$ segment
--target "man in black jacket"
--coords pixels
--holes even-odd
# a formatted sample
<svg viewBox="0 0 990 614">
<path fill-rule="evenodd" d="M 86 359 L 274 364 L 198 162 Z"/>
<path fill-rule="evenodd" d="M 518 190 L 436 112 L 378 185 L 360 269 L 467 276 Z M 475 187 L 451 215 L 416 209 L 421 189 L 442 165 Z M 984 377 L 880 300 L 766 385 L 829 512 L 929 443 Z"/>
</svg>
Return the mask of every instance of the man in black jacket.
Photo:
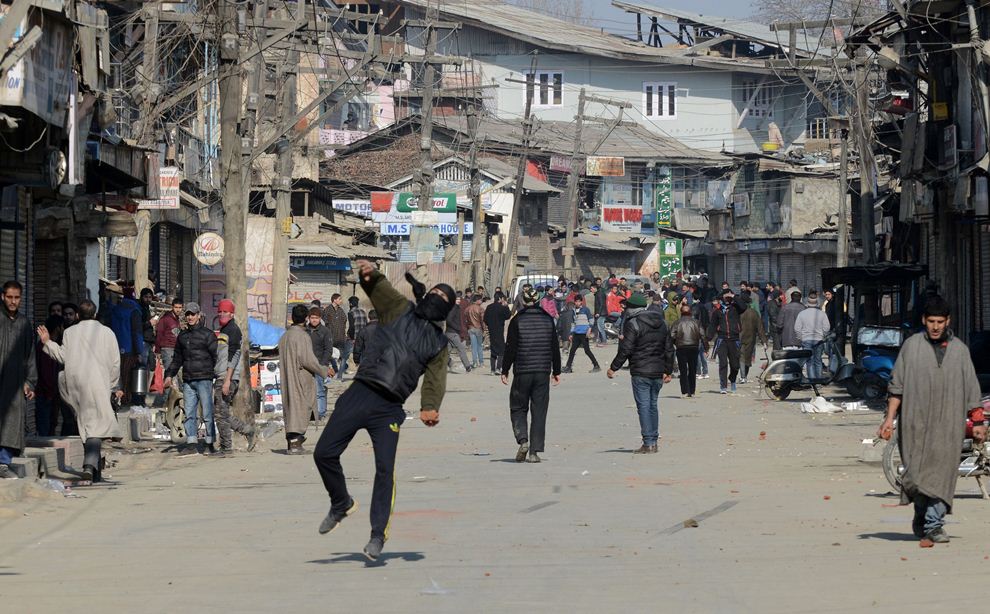
<svg viewBox="0 0 990 614">
<path fill-rule="evenodd" d="M 377 560 L 387 539 L 395 492 L 394 468 L 400 429 L 407 418 L 402 404 L 415 390 L 423 374 L 420 419 L 427 427 L 434 427 L 439 421 L 439 410 L 446 388 L 447 341 L 441 326 L 454 304 L 456 294 L 448 284 L 438 284 L 429 290 L 407 272 L 406 279 L 412 284 L 417 303 L 413 304 L 395 290 L 385 277 L 369 261 L 359 260 L 357 264 L 360 283 L 379 317 L 379 323 L 365 347 L 352 384 L 338 399 L 313 454 L 315 462 L 331 501 L 331 508 L 319 527 L 321 535 L 334 530 L 343 519 L 355 511 L 357 504 L 349 494 L 339 459 L 359 429 L 367 430 L 372 442 L 376 467 L 371 506 L 371 538 L 364 550 L 367 559 Z"/>
<path fill-rule="evenodd" d="M 597 340 L 597 345 L 601 346 L 606 343 L 605 324 L 607 315 L 606 302 L 606 294 L 597 282 L 590 287 L 594 298 L 593 306 L 594 328 Z"/>
<path fill-rule="evenodd" d="M 555 386 L 560 383 L 561 364 L 559 340 L 557 335 L 553 318 L 538 306 L 539 294 L 531 288 L 522 292 L 523 307 L 509 323 L 506 350 L 502 365 L 501 382 L 508 386 L 510 369 L 514 376 L 510 393 L 510 416 L 518 447 L 516 462 L 540 463 L 539 453 L 544 451 L 546 423 L 549 401 L 549 387 L 551 379 Z M 527 415 L 531 412 L 531 424 L 527 429 Z"/>
<path fill-rule="evenodd" d="M 310 335 L 313 345 L 313 351 L 320 365 L 333 365 L 333 354 L 334 346 L 330 330 L 322 321 L 322 314 L 320 308 L 315 306 L 310 308 L 306 330 Z M 323 419 L 327 413 L 326 380 L 323 373 L 314 375 L 316 387 L 318 418 Z"/>
<path fill-rule="evenodd" d="M 741 350 L 741 324 L 740 317 L 743 312 L 748 309 L 748 304 L 741 296 L 737 301 L 731 289 L 723 292 L 721 309 L 713 313 L 708 329 L 708 339 L 715 342 L 715 353 L 718 358 L 719 364 L 720 394 L 725 394 L 729 392 L 728 387 L 731 383 L 731 392 L 736 393 L 736 380 L 739 370 Z"/>
<path fill-rule="evenodd" d="M 218 354 L 218 343 L 216 335 L 202 324 L 201 309 L 196 302 L 188 302 L 185 307 L 185 317 L 187 328 L 179 333 L 172 362 L 165 373 L 164 388 L 170 387 L 173 379 L 181 369 L 183 373 L 183 395 L 186 419 L 184 424 L 187 442 L 178 452 L 182 456 L 199 454 L 197 405 L 202 412 L 203 420 L 206 426 L 206 442 L 211 453 L 215 451 L 213 444 L 216 434 L 213 411 L 213 380 Z"/>
<path fill-rule="evenodd" d="M 634 292 L 626 301 L 622 334 L 617 353 L 606 374 L 611 379 L 624 364 L 629 360 L 633 393 L 639 416 L 643 444 L 634 454 L 657 453 L 660 436 L 658 397 L 663 384 L 671 382 L 674 358 L 674 345 L 662 313 L 647 310 L 647 297 L 641 292 Z"/>
</svg>

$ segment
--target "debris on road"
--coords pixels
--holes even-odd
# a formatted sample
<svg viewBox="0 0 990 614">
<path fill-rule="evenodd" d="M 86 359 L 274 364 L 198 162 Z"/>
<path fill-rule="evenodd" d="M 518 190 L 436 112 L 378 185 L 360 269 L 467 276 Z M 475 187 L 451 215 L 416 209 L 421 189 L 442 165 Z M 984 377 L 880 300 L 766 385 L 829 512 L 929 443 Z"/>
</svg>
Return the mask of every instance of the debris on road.
<svg viewBox="0 0 990 614">
<path fill-rule="evenodd" d="M 934 543 L 931 539 L 924 538 L 920 540 L 919 545 L 920 548 L 930 548 L 934 547 Z"/>
<path fill-rule="evenodd" d="M 448 595 L 453 593 L 453 591 L 448 589 L 443 588 L 432 578 L 430 578 L 431 585 L 421 590 L 419 594 L 426 595 Z"/>
<path fill-rule="evenodd" d="M 683 526 L 686 528 L 697 528 L 699 525 L 698 521 L 692 518 L 687 520 L 683 521 Z"/>
</svg>

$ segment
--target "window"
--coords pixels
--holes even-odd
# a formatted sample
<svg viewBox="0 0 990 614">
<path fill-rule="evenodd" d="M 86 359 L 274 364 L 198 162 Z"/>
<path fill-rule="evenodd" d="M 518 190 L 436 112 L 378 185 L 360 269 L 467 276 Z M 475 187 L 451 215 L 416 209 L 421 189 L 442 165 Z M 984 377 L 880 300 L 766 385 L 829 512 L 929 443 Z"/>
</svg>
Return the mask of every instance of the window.
<svg viewBox="0 0 990 614">
<path fill-rule="evenodd" d="M 741 94 L 742 108 L 745 112 L 748 103 L 749 110 L 746 117 L 765 118 L 773 118 L 773 110 L 775 99 L 774 87 L 755 81 L 744 81 L 740 90 Z"/>
<path fill-rule="evenodd" d="M 676 119 L 676 83 L 647 82 L 643 84 L 643 112 L 646 117 L 652 119 Z"/>
<path fill-rule="evenodd" d="M 534 105 L 540 107 L 557 107 L 562 106 L 562 93 L 563 73 L 558 71 L 537 71 L 532 77 L 532 83 L 528 77 L 525 93 L 527 98 L 532 95 Z"/>
</svg>

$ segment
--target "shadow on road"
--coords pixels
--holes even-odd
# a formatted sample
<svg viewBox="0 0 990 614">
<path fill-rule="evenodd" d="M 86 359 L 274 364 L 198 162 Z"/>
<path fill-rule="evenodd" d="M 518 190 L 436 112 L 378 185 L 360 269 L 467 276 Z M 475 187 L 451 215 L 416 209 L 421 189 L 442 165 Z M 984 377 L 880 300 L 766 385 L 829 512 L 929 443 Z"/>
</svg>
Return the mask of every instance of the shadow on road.
<svg viewBox="0 0 990 614">
<path fill-rule="evenodd" d="M 875 533 L 866 533 L 858 535 L 859 539 L 877 539 L 889 541 L 918 541 L 917 537 L 910 533 L 880 532 Z"/>
<path fill-rule="evenodd" d="M 627 453 L 631 454 L 635 451 L 632 449 L 626 449 L 622 448 L 624 449 L 613 449 L 603 450 L 598 453 Z"/>
<path fill-rule="evenodd" d="M 333 558 L 313 560 L 306 562 L 312 564 L 319 564 L 323 565 L 341 563 L 355 562 L 364 563 L 366 567 L 381 567 L 387 565 L 389 560 L 398 559 L 408 562 L 417 562 L 425 559 L 425 556 L 420 552 L 384 552 L 377 561 L 371 562 L 362 553 L 334 553 Z"/>
</svg>

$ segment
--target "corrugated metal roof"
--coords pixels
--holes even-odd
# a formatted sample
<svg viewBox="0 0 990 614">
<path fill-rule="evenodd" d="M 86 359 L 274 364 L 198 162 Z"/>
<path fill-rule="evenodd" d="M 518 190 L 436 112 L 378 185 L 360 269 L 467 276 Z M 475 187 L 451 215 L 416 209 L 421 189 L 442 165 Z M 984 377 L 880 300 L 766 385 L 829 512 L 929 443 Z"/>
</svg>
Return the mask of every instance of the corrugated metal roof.
<svg viewBox="0 0 990 614">
<path fill-rule="evenodd" d="M 575 237 L 574 243 L 575 249 L 604 251 L 621 252 L 640 252 L 642 248 L 625 243 L 614 241 L 593 235 L 582 234 Z M 637 235 L 629 235 L 629 239 L 638 239 Z"/>
<path fill-rule="evenodd" d="M 707 232 L 709 224 L 707 219 L 698 211 L 685 208 L 673 208 L 673 215 L 674 229 L 681 231 L 703 231 Z"/>
<path fill-rule="evenodd" d="M 718 58 L 687 55 L 686 49 L 658 48 L 607 33 L 603 29 L 575 24 L 496 0 L 448 0 L 439 3 L 434 0 L 393 0 L 396 4 L 421 10 L 438 7 L 440 15 L 452 18 L 466 25 L 497 33 L 541 47 L 560 51 L 656 63 L 665 63 L 724 69 L 729 65 L 740 71 L 752 70 L 770 72 L 764 61 L 757 60 Z"/>
<path fill-rule="evenodd" d="M 693 25 L 705 26 L 720 30 L 731 35 L 787 50 L 787 35 L 772 31 L 768 26 L 754 22 L 739 19 L 708 15 L 681 10 L 657 6 L 646 2 L 619 0 L 613 0 L 612 5 L 628 12 L 639 13 L 673 21 L 681 21 L 688 22 Z M 808 52 L 812 50 L 802 49 L 799 44 L 796 50 Z"/>
<path fill-rule="evenodd" d="M 672 138 L 655 133 L 640 125 L 630 126 L 619 126 L 611 130 L 606 126 L 598 124 L 585 124 L 582 133 L 583 153 L 587 155 L 618 156 L 641 160 L 651 160 L 716 167 L 732 166 L 733 162 L 730 158 L 721 154 L 692 148 Z M 533 135 L 536 151 L 569 155 L 573 149 L 576 126 L 572 122 L 554 121 L 539 121 Z M 480 123 L 477 137 L 491 143 L 497 143 L 517 147 L 521 145 L 523 133 L 522 122 L 485 117 Z M 463 134 L 468 134 L 467 117 L 450 115 L 434 117 L 434 129 L 451 131 Z M 592 152 L 591 148 L 605 136 L 605 141 L 597 151 Z"/>
<path fill-rule="evenodd" d="M 298 243 L 289 241 L 289 254 L 299 256 L 327 256 L 331 257 L 353 259 L 361 257 L 383 259 L 394 259 L 393 255 L 388 251 L 378 247 L 361 244 L 346 246 L 336 244 L 329 242 L 320 242 Z"/>
</svg>

